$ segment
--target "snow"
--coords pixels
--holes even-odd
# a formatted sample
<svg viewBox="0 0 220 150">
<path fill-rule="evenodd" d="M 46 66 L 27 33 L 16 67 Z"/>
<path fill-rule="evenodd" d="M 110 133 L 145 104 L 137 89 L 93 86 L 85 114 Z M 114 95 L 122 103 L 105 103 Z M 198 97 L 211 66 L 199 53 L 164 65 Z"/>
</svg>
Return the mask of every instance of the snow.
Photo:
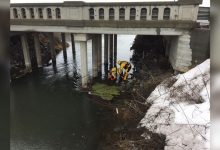
<svg viewBox="0 0 220 150">
<path fill-rule="evenodd" d="M 210 59 L 206 60 L 206 61 L 185 73 L 178 75 L 166 80 L 156 87 L 155 89 L 148 98 L 146 102 L 152 104 L 150 108 L 141 122 L 141 126 L 148 128 L 149 130 L 157 133 L 166 135 L 166 145 L 165 149 L 170 149 L 168 150 L 177 149 L 210 149 Z"/>
</svg>

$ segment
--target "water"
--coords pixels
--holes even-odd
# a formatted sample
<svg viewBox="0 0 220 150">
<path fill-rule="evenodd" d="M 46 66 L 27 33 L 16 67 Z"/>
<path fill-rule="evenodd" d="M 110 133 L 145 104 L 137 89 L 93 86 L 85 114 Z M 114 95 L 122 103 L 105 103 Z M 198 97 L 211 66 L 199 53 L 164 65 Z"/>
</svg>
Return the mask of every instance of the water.
<svg viewBox="0 0 220 150">
<path fill-rule="evenodd" d="M 11 86 L 11 149 L 14 150 L 90 150 L 97 149 L 100 142 L 101 142 L 100 135 L 102 134 L 106 119 L 112 119 L 102 115 L 107 114 L 110 112 L 99 105 L 94 103 L 86 93 L 79 90 L 80 80 L 80 57 L 79 44 L 76 42 L 76 51 L 75 62 L 73 59 L 71 45 L 67 50 L 68 59 L 66 64 L 64 62 L 62 53 L 57 55 L 57 66 L 55 69 L 51 66 L 45 67 L 43 69 L 21 79 L 14 81 Z M 129 60 L 132 54 L 130 47 L 133 42 L 135 35 L 118 35 L 118 60 Z M 91 40 L 88 43 L 88 62 L 89 73 L 91 76 L 92 70 L 92 60 L 91 56 L 92 52 L 91 47 Z"/>
</svg>

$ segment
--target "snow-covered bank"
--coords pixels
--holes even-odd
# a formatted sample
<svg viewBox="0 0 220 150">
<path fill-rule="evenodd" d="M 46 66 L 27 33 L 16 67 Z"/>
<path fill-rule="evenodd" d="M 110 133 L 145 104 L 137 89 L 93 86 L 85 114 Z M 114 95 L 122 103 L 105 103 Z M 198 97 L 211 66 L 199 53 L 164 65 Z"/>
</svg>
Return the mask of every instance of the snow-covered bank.
<svg viewBox="0 0 220 150">
<path fill-rule="evenodd" d="M 152 105 L 141 122 L 141 126 L 145 127 L 154 132 L 157 133 L 166 135 L 166 145 L 165 149 L 169 150 L 176 149 L 194 149 L 192 150 L 210 149 L 210 87 L 210 61 L 209 59 L 185 73 L 178 75 L 167 80 L 158 85 L 148 98 L 146 103 L 152 103 Z"/>
</svg>

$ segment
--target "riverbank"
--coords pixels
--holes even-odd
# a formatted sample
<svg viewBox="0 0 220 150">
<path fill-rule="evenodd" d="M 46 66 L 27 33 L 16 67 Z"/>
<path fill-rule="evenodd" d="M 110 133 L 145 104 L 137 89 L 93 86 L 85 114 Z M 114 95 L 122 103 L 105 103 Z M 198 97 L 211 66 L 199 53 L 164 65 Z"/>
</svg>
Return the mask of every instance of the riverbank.
<svg viewBox="0 0 220 150">
<path fill-rule="evenodd" d="M 134 79 L 125 83 L 120 85 L 121 95 L 116 97 L 111 103 L 104 107 L 111 109 L 111 119 L 107 119 L 106 126 L 110 127 L 103 129 L 102 142 L 99 148 L 109 150 L 113 149 L 122 150 L 131 150 L 136 149 L 140 150 L 151 149 L 165 149 L 169 150 L 174 149 L 210 149 L 210 117 L 210 97 L 210 59 L 183 74 L 175 75 L 170 67 L 166 57 L 165 57 L 156 51 L 146 51 L 143 49 L 138 48 L 139 51 L 135 51 L 132 59 L 135 66 Z"/>
<path fill-rule="evenodd" d="M 154 71 L 153 78 L 150 75 L 147 80 L 144 74 L 142 78 L 135 79 L 126 83 L 119 85 L 121 95 L 115 97 L 111 102 L 100 99 L 102 98 L 93 97 L 94 102 L 99 104 L 104 109 L 109 109 L 109 114 L 103 114 L 103 118 L 107 117 L 106 118 L 106 122 L 103 123 L 106 125 L 102 125 L 106 128 L 101 129 L 103 134 L 101 135 L 99 149 L 111 150 L 114 149 L 120 150 L 145 149 L 164 149 L 165 145 L 165 139 L 166 139 L 164 135 L 155 133 L 143 127 L 140 127 L 140 122 L 144 117 L 147 112 L 151 106 L 151 103 L 146 103 L 146 99 L 156 86 L 166 78 L 170 77 L 172 73 L 165 71 L 158 70 L 158 72 Z M 147 135 L 148 137 L 147 139 L 142 135 Z"/>
<path fill-rule="evenodd" d="M 10 59 L 11 69 L 10 67 L 11 75 L 11 79 L 14 79 L 22 77 L 29 73 L 25 68 L 25 67 L 22 48 L 19 34 L 10 38 Z M 39 36 L 41 51 L 42 62 L 44 66 L 52 65 L 48 62 L 51 60 L 51 54 L 49 48 L 49 39 L 47 35 L 48 34 L 40 33 Z M 35 55 L 34 41 L 32 33 L 28 33 L 27 35 L 28 41 L 29 50 L 30 52 L 32 69 L 34 70 L 37 69 L 36 54 Z M 61 39 L 57 36 L 54 37 L 55 43 L 55 48 L 56 54 L 59 54 L 62 50 L 62 43 Z M 69 47 L 69 45 L 70 44 L 66 43 L 66 46 Z"/>
<path fill-rule="evenodd" d="M 148 47 L 151 51 L 142 48 L 147 45 L 142 45 L 136 49 L 133 43 L 134 54 L 130 61 L 134 64 L 134 79 L 125 82 L 119 85 L 120 91 L 120 96 L 116 96 L 111 102 L 103 102 L 95 97 L 93 102 L 99 103 L 101 107 L 105 107 L 102 109 L 108 109 L 110 110 L 109 114 L 103 114 L 103 117 L 111 118 L 106 120 L 104 127 L 102 136 L 100 138 L 101 142 L 98 149 L 113 150 L 111 149 L 124 150 L 131 150 L 136 149 L 140 150 L 151 149 L 164 149 L 166 143 L 166 139 L 165 135 L 153 132 L 144 127 L 140 127 L 140 122 L 144 117 L 147 112 L 151 107 L 152 103 L 146 103 L 146 101 L 151 92 L 165 79 L 170 77 L 173 75 L 173 71 L 170 67 L 167 58 L 163 56 L 163 53 L 158 53 L 159 46 L 152 47 Z M 136 37 L 135 43 L 141 40 L 139 39 L 143 37 Z M 142 43 L 139 43 L 138 46 L 141 44 L 146 44 L 146 42 Z"/>
</svg>

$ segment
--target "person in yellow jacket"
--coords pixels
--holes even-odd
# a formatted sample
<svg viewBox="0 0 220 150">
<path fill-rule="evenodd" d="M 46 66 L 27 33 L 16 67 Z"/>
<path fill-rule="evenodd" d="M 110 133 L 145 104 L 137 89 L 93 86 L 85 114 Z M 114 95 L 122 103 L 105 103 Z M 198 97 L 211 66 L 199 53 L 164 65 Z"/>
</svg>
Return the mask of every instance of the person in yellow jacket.
<svg viewBox="0 0 220 150">
<path fill-rule="evenodd" d="M 128 74 L 129 76 L 129 71 L 130 71 L 132 67 L 130 63 L 126 61 L 120 61 L 119 59 L 118 64 L 119 66 L 120 64 L 120 68 L 118 70 L 119 75 L 121 76 L 123 80 L 127 80 Z"/>
<path fill-rule="evenodd" d="M 117 75 L 119 72 L 118 71 L 119 69 L 115 67 L 114 67 L 109 71 L 108 78 L 110 80 L 115 81 L 117 79 Z"/>
</svg>

